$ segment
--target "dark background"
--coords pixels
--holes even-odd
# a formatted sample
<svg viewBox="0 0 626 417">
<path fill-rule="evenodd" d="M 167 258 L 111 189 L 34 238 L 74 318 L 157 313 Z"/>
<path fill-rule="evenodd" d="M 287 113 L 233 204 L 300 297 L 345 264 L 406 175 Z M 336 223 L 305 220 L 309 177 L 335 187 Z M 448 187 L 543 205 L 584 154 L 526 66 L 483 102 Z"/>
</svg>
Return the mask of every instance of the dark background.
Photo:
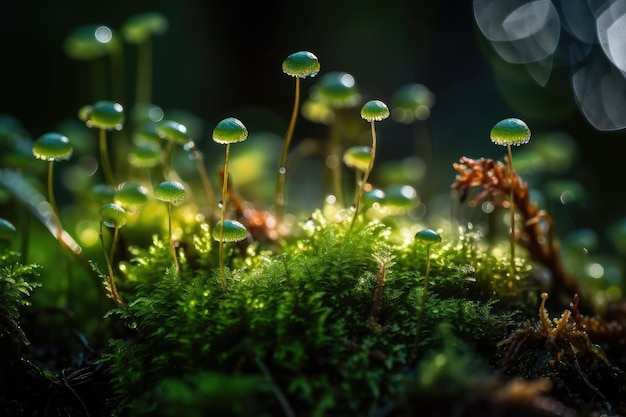
<svg viewBox="0 0 626 417">
<path fill-rule="evenodd" d="M 169 20 L 169 30 L 154 40 L 154 103 L 165 109 L 186 109 L 206 121 L 208 128 L 222 118 L 261 108 L 268 113 L 267 127 L 282 136 L 293 102 L 293 79 L 282 74 L 280 64 L 288 54 L 300 50 L 311 50 L 319 57 L 323 71 L 344 71 L 352 74 L 365 98 L 387 99 L 403 84 L 417 82 L 426 85 L 436 96 L 429 127 L 434 139 L 434 164 L 437 168 L 435 187 L 445 193 L 456 173 L 450 165 L 461 156 L 503 158 L 504 149 L 492 144 L 487 136 L 492 126 L 503 117 L 521 117 L 534 132 L 567 131 L 581 148 L 573 175 L 594 197 L 577 210 L 574 228 L 590 227 L 601 233 L 608 223 L 626 214 L 622 177 L 624 132 L 599 132 L 592 128 L 578 110 L 571 91 L 571 68 L 555 68 L 547 87 L 537 86 L 521 67 L 506 64 L 494 55 L 475 26 L 471 2 L 451 0 L 431 1 L 269 1 L 263 2 L 225 1 L 119 1 L 97 2 L 59 1 L 55 2 L 0 0 L 0 113 L 12 114 L 35 137 L 53 129 L 60 120 L 75 117 L 79 107 L 92 101 L 86 81 L 86 63 L 72 60 L 63 53 L 64 38 L 78 25 L 102 23 L 116 30 L 132 14 L 152 10 L 163 12 Z M 381 156 L 388 159 L 405 156 L 401 137 L 403 130 L 389 121 L 381 125 Z M 300 121 L 295 139 L 322 134 L 319 126 Z M 133 67 L 132 48 L 125 49 L 127 66 Z M 133 79 L 125 79 L 128 91 Z M 304 89 L 313 82 L 304 80 Z"/>
</svg>

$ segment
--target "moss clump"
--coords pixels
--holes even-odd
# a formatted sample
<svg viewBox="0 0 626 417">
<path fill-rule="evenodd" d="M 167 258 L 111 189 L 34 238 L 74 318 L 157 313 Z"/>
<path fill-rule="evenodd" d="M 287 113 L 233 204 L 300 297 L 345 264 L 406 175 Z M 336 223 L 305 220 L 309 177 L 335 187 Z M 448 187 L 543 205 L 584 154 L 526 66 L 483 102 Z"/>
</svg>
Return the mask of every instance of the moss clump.
<svg viewBox="0 0 626 417">
<path fill-rule="evenodd" d="M 476 351 L 476 358 L 487 355 L 486 349 L 506 337 L 512 314 L 494 312 L 495 299 L 474 300 L 458 296 L 468 284 L 468 273 L 449 259 L 453 255 L 433 246 L 438 261 L 431 271 L 432 291 L 427 299 L 421 328 L 417 320 L 422 291 L 424 257 L 415 254 L 425 248 L 393 242 L 389 228 L 378 222 L 358 224 L 349 232 L 349 224 L 332 222 L 317 211 L 288 242 L 289 250 L 272 256 L 252 245 L 245 251 L 233 247 L 227 293 L 223 292 L 216 278 L 218 268 L 202 269 L 184 268 L 180 279 L 170 271 L 163 276 L 161 271 L 168 254 L 162 244 L 136 252 L 135 262 L 127 267 L 130 299 L 124 317 L 133 326 L 131 343 L 115 339 L 105 362 L 110 367 L 118 392 L 126 399 L 123 408 L 141 414 L 145 405 L 158 403 L 163 416 L 181 400 L 174 395 L 163 396 L 163 392 L 203 392 L 202 396 L 192 395 L 196 412 L 210 412 L 212 405 L 206 398 L 219 398 L 241 383 L 243 389 L 229 406 L 240 404 L 238 415 L 245 415 L 248 405 L 262 403 L 267 416 L 283 412 L 285 407 L 305 411 L 307 415 L 362 413 L 383 408 L 414 384 L 414 375 L 409 370 L 441 342 L 436 330 L 438 323 L 448 323 L 451 333 Z M 200 258 L 214 257 L 207 229 L 197 235 L 195 246 Z M 200 387 L 197 381 L 221 379 L 224 383 Z M 418 269 L 406 255 L 409 251 L 420 260 Z M 206 265 L 210 260 L 194 259 L 193 264 Z M 264 381 L 257 388 L 250 381 Z"/>
</svg>

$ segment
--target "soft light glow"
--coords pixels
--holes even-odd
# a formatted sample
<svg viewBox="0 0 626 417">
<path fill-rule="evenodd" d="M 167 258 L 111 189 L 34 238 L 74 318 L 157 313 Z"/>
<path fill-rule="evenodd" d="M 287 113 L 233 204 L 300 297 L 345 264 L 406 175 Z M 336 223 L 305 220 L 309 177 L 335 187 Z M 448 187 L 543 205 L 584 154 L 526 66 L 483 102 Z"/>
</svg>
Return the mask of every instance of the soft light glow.
<svg viewBox="0 0 626 417">
<path fill-rule="evenodd" d="M 96 28 L 95 33 L 95 37 L 99 42 L 103 43 L 107 43 L 111 41 L 113 36 L 112 32 L 110 28 L 106 26 L 100 26 Z"/>
</svg>

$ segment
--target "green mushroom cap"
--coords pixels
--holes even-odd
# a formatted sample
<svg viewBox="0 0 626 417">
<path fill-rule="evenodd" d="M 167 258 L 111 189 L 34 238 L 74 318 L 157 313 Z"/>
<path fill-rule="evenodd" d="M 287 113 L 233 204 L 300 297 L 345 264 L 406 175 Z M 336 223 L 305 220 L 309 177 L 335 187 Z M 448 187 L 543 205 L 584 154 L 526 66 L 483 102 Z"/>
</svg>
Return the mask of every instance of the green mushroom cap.
<svg viewBox="0 0 626 417">
<path fill-rule="evenodd" d="M 10 241 L 11 240 L 15 237 L 16 233 L 16 229 L 14 225 L 10 222 L 4 218 L 0 218 L 0 240 L 6 241 Z"/>
<path fill-rule="evenodd" d="M 222 144 L 237 143 L 246 140 L 248 136 L 248 132 L 244 124 L 238 119 L 233 117 L 229 117 L 219 122 L 214 129 L 212 137 L 215 142 Z"/>
<path fill-rule="evenodd" d="M 99 201 L 103 202 L 106 201 L 112 201 L 115 194 L 115 190 L 112 187 L 104 183 L 100 183 L 93 186 L 90 191 L 91 195 Z"/>
<path fill-rule="evenodd" d="M 355 105 L 358 101 L 360 96 L 357 89 L 354 77 L 350 74 L 343 72 L 329 72 L 324 75 L 313 88 L 313 96 L 333 105 L 335 107 L 349 107 Z"/>
<path fill-rule="evenodd" d="M 431 229 L 426 229 L 420 231 L 416 233 L 415 238 L 416 240 L 429 244 L 439 243 L 441 240 L 441 236 L 435 231 Z"/>
<path fill-rule="evenodd" d="M 385 119 L 389 117 L 390 113 L 388 106 L 383 102 L 379 100 L 371 100 L 364 104 L 361 110 L 361 117 L 369 122 L 374 121 L 380 121 Z"/>
<path fill-rule="evenodd" d="M 89 117 L 86 123 L 88 127 L 92 127 L 104 129 L 121 129 L 124 119 L 124 111 L 122 105 L 116 102 L 102 100 L 104 101 L 99 101 L 93 104 Z"/>
<path fill-rule="evenodd" d="M 101 223 L 107 227 L 116 228 L 120 228 L 126 224 L 127 218 L 127 214 L 125 210 L 120 206 L 111 202 L 106 204 L 102 205 L 99 211 L 99 219 Z"/>
<path fill-rule="evenodd" d="M 187 127 L 181 123 L 171 120 L 161 120 L 156 126 L 156 131 L 160 138 L 164 138 L 176 144 L 183 145 L 189 142 L 190 138 L 187 133 Z"/>
<path fill-rule="evenodd" d="M 429 118 L 430 114 L 430 110 L 433 106 L 435 101 L 435 96 L 427 87 L 422 84 L 412 83 L 403 86 L 397 90 L 392 99 L 392 111 L 394 119 L 403 123 L 410 123 L 416 120 L 425 120 Z"/>
<path fill-rule="evenodd" d="M 36 158 L 48 161 L 53 161 L 68 160 L 71 156 L 73 152 L 73 148 L 68 138 L 60 133 L 51 132 L 43 135 L 36 140 L 33 145 L 33 154 Z"/>
<path fill-rule="evenodd" d="M 162 152 L 161 154 L 162 149 L 158 143 L 146 142 L 134 146 L 128 154 L 128 160 L 131 165 L 137 168 L 151 168 L 161 164 Z"/>
<path fill-rule="evenodd" d="M 141 185 L 133 183 L 123 183 L 119 188 L 114 195 L 114 199 L 116 203 L 125 206 L 137 206 L 145 204 L 148 200 L 148 192 L 147 188 Z"/>
<path fill-rule="evenodd" d="M 241 223 L 237 221 L 233 220 L 224 220 L 223 241 L 228 242 L 236 242 L 241 241 L 247 238 L 248 232 L 245 226 Z M 218 221 L 212 232 L 212 236 L 214 240 L 218 241 L 220 240 L 221 226 L 221 221 Z"/>
<path fill-rule="evenodd" d="M 415 188 L 409 185 L 404 184 L 390 184 L 385 189 L 385 196 L 384 203 L 387 205 L 397 207 L 409 207 L 414 205 L 419 201 L 419 197 Z"/>
<path fill-rule="evenodd" d="M 171 203 L 176 203 L 186 198 L 186 191 L 184 187 L 181 183 L 174 181 L 164 181 L 157 185 L 154 189 L 154 197 L 159 200 Z"/>
<path fill-rule="evenodd" d="M 385 199 L 385 192 L 382 190 L 377 188 L 373 188 L 369 190 L 364 192 L 362 201 L 365 206 L 369 206 L 375 203 L 382 203 Z"/>
<path fill-rule="evenodd" d="M 90 118 L 93 111 L 93 106 L 91 105 L 83 105 L 78 111 L 78 116 L 79 120 L 85 123 L 88 123 Z"/>
<path fill-rule="evenodd" d="M 492 142 L 499 145 L 521 145 L 530 141 L 531 133 L 526 123 L 519 119 L 515 118 L 508 118 L 500 121 L 493 127 L 490 133 L 490 137 Z"/>
<path fill-rule="evenodd" d="M 64 44 L 64 49 L 66 54 L 73 59 L 89 61 L 103 56 L 120 47 L 120 43 L 118 38 L 110 27 L 103 25 L 86 25 L 75 28 L 66 38 Z"/>
<path fill-rule="evenodd" d="M 282 66 L 283 72 L 294 77 L 305 78 L 308 76 L 314 77 L 320 70 L 320 64 L 318 58 L 313 53 L 306 51 L 300 51 L 290 55 L 283 61 Z"/>
<path fill-rule="evenodd" d="M 168 28 L 168 23 L 167 19 L 162 13 L 154 11 L 149 11 L 132 16 L 128 18 L 121 28 L 122 34 L 126 41 L 132 44 L 139 44 L 144 42 L 153 35 L 159 35 L 165 33 Z"/>
<path fill-rule="evenodd" d="M 343 162 L 348 166 L 352 168 L 356 169 L 360 171 L 366 171 L 368 167 L 371 160 L 371 148 L 366 146 L 352 146 L 347 149 L 344 153 L 343 158 Z"/>
</svg>

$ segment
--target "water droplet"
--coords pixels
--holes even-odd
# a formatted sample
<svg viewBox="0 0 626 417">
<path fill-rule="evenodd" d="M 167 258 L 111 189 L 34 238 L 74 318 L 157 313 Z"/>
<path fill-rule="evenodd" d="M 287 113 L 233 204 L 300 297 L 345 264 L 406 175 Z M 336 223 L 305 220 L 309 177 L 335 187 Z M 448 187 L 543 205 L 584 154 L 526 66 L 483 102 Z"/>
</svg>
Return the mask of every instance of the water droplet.
<svg viewBox="0 0 626 417">
<path fill-rule="evenodd" d="M 222 200 L 220 200 L 217 205 L 220 210 L 223 206 L 224 205 Z"/>
<path fill-rule="evenodd" d="M 352 212 L 356 211 L 356 205 L 354 204 L 353 203 L 350 207 L 350 211 Z"/>
<path fill-rule="evenodd" d="M 283 175 L 286 174 L 287 170 L 286 167 L 280 167 L 279 170 L 279 174 Z"/>
</svg>

